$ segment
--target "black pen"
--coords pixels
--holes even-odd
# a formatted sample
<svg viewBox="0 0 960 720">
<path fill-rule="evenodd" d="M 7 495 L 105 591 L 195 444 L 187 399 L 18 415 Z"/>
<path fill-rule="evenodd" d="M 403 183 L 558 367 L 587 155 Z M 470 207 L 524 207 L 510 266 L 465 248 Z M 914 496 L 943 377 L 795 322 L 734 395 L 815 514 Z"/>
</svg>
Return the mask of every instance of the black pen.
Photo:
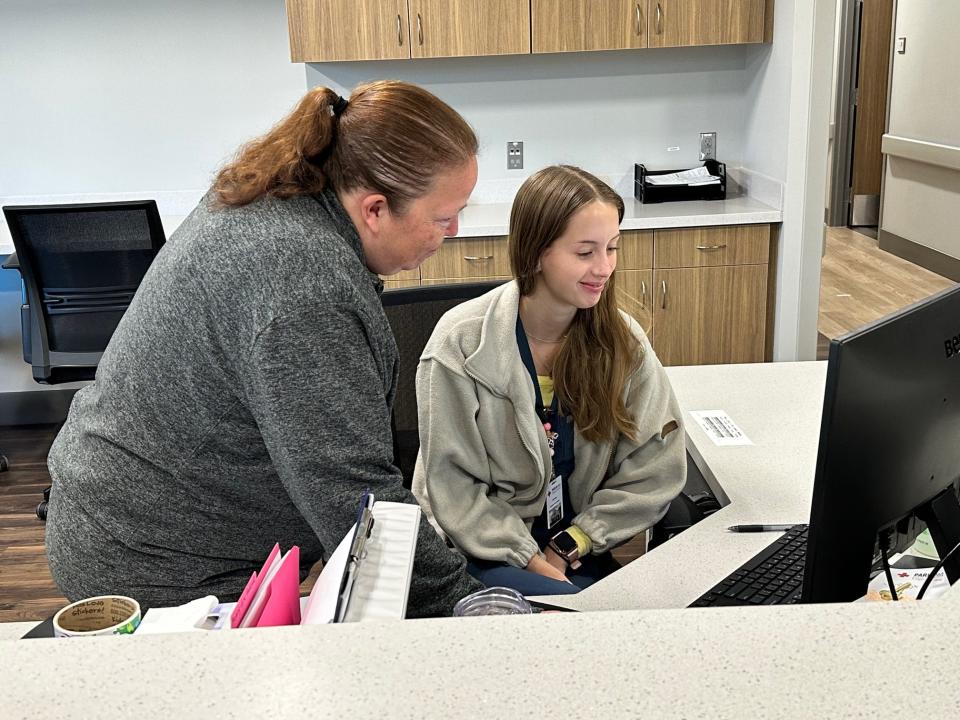
<svg viewBox="0 0 960 720">
<path fill-rule="evenodd" d="M 794 525 L 788 524 L 743 524 L 741 525 L 734 525 L 727 528 L 729 532 L 743 533 L 758 532 L 768 532 L 787 531 Z"/>
</svg>

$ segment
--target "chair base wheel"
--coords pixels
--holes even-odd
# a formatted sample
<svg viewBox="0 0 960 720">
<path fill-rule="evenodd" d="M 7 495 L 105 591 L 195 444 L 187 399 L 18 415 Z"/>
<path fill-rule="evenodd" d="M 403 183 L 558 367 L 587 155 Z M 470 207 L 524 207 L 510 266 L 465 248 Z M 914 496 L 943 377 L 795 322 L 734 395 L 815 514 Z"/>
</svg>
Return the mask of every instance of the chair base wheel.
<svg viewBox="0 0 960 720">
<path fill-rule="evenodd" d="M 6 471 L 9 467 L 9 463 L 5 455 L 0 454 L 0 472 Z"/>
<path fill-rule="evenodd" d="M 46 501 L 39 503 L 36 509 L 36 515 L 40 520 L 45 522 L 47 518 L 48 503 Z"/>
</svg>

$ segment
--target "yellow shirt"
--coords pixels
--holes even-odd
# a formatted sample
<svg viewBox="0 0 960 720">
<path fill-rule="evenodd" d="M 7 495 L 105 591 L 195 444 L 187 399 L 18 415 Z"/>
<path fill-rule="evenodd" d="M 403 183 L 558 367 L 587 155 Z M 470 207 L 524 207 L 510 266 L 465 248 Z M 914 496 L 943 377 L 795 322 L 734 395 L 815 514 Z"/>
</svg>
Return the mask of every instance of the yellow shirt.
<svg viewBox="0 0 960 720">
<path fill-rule="evenodd" d="M 554 393 L 554 384 L 551 376 L 543 375 L 537 375 L 538 382 L 540 389 L 541 399 L 544 407 L 548 407 L 552 404 Z"/>
</svg>

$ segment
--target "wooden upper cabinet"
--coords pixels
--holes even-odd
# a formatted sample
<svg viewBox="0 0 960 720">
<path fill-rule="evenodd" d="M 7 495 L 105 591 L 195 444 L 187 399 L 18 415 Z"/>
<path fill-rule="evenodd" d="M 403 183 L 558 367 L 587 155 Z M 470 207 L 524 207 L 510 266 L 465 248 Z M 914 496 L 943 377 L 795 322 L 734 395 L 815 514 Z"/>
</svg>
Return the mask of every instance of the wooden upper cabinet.
<svg viewBox="0 0 960 720">
<path fill-rule="evenodd" d="M 648 47 L 661 47 L 751 43 L 769 42 L 771 29 L 766 22 L 766 14 L 772 15 L 772 0 L 648 0 Z"/>
<path fill-rule="evenodd" d="M 286 0 L 292 62 L 310 62 L 364 60 L 405 59 L 410 58 L 410 39 L 407 0 Z"/>
<path fill-rule="evenodd" d="M 411 57 L 416 58 L 522 54 L 530 54 L 530 0 L 409 0 Z"/>
<path fill-rule="evenodd" d="M 531 0 L 532 53 L 545 53 L 642 48 L 647 46 L 647 0 Z"/>
</svg>

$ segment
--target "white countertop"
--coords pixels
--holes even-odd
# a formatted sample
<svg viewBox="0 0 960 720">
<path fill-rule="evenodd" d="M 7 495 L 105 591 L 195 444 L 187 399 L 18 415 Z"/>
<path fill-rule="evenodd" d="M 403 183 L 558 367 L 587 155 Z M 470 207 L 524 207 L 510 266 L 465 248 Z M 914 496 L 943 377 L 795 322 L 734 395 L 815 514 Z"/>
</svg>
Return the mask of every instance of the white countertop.
<svg viewBox="0 0 960 720">
<path fill-rule="evenodd" d="M 694 201 L 648 204 L 644 205 L 632 197 L 625 198 L 625 216 L 620 228 L 624 230 L 737 224 L 774 223 L 782 221 L 782 211 L 750 197 L 742 196 L 720 201 Z M 507 235 L 511 203 L 469 204 L 461 214 L 459 237 Z M 14 250 L 9 230 L 3 222 L 0 226 L 0 257 L 11 254 Z M 186 216 L 182 215 L 164 215 L 161 220 L 167 236 L 173 233 Z"/>
<path fill-rule="evenodd" d="M 724 531 L 732 524 L 792 524 L 808 522 L 813 487 L 826 369 L 826 362 L 801 362 L 677 367 L 665 368 L 685 413 L 689 450 L 714 493 L 727 496 L 731 503 L 683 533 L 579 594 L 548 600 L 553 603 L 581 610 L 614 610 L 640 608 L 684 608 L 778 536 L 767 533 L 739 534 Z M 688 413 L 697 410 L 724 410 L 754 444 L 720 447 L 711 442 Z M 689 564 L 696 557 L 696 573 L 676 572 Z"/>
<path fill-rule="evenodd" d="M 747 196 L 740 196 L 721 201 L 693 201 L 643 204 L 631 197 L 624 198 L 625 212 L 621 226 L 623 230 L 766 223 L 782 222 L 782 212 L 778 209 Z M 461 216 L 458 237 L 494 236 L 507 234 L 511 203 L 467 205 Z"/>
<path fill-rule="evenodd" d="M 875 717 L 890 710 L 908 708 L 911 717 L 956 717 L 960 708 L 960 691 L 948 675 L 960 646 L 960 589 L 954 588 L 939 599 L 917 603 L 871 603 L 685 610 L 668 609 L 415 621 L 154 636 L 0 642 L 5 668 L 0 717 L 229 717 L 490 718 L 560 714 L 573 717 L 630 718 L 647 716 L 688 718 Z M 672 368 L 668 371 L 684 410 L 725 409 L 755 443 L 750 447 L 716 448 L 696 427 L 689 430 L 692 450 L 731 499 L 730 505 L 575 598 L 584 608 L 680 608 L 771 541 L 772 535 L 730 535 L 720 528 L 734 521 L 797 522 L 808 517 L 825 369 L 824 362 Z M 556 658 L 576 658 L 583 675 L 569 683 Z M 22 634 L 29 623 L 2 629 Z"/>
</svg>

